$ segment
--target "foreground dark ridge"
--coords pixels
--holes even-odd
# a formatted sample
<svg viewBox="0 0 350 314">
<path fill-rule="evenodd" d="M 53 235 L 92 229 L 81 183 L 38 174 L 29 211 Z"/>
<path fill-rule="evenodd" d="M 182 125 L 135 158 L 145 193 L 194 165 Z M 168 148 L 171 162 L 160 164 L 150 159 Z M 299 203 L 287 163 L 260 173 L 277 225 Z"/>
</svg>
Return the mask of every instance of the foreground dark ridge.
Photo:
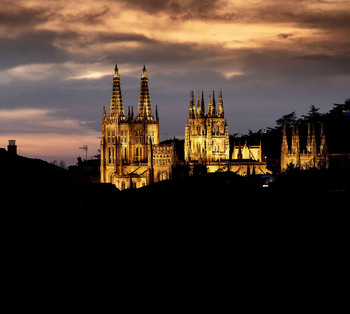
<svg viewBox="0 0 350 314">
<path fill-rule="evenodd" d="M 51 209 L 69 216 L 83 217 L 92 214 L 96 216 L 102 214 L 116 215 L 131 212 L 147 213 L 155 210 L 187 212 L 196 211 L 218 211 L 241 212 L 245 210 L 261 210 L 276 209 L 281 210 L 293 207 L 296 211 L 302 208 L 331 208 L 335 210 L 341 210 L 343 201 L 349 194 L 349 169 L 345 167 L 337 169 L 301 171 L 293 170 L 286 174 L 275 176 L 265 189 L 263 185 L 267 178 L 263 176 L 256 176 L 242 177 L 230 172 L 214 173 L 189 177 L 181 179 L 164 181 L 138 189 L 120 191 L 110 184 L 86 184 L 78 183 L 72 175 L 60 168 L 40 160 L 31 159 L 18 156 L 10 158 L 6 155 L 2 157 L 1 170 L 1 179 L 2 191 L 11 202 L 7 205 L 3 203 L 4 208 L 27 209 L 35 213 L 35 209 L 45 209 L 49 215 Z"/>
</svg>

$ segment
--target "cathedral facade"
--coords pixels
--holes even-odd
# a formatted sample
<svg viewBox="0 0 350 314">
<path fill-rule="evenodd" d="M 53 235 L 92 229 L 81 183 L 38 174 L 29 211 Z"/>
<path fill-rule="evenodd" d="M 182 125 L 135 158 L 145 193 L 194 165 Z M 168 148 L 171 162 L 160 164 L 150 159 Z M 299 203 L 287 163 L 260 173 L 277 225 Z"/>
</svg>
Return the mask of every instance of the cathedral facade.
<svg viewBox="0 0 350 314">
<path fill-rule="evenodd" d="M 281 172 L 285 171 L 289 165 L 293 165 L 294 167 L 299 168 L 304 170 L 312 168 L 329 168 L 329 163 L 328 150 L 326 140 L 323 123 L 321 126 L 319 141 L 319 147 L 317 147 L 317 138 L 315 132 L 315 126 L 308 123 L 308 132 L 307 136 L 306 149 L 301 149 L 300 144 L 299 131 L 298 126 L 292 126 L 291 144 L 289 149 L 286 126 L 284 126 L 283 131 L 281 151 Z"/>
<path fill-rule="evenodd" d="M 213 96 L 209 92 L 208 109 L 208 113 L 205 112 L 205 105 L 203 91 L 200 100 L 200 94 L 198 90 L 197 105 L 195 103 L 193 90 L 191 92 L 189 114 L 185 129 L 185 161 L 197 161 L 201 163 L 205 162 L 226 160 L 229 159 L 229 151 L 230 153 L 228 127 L 224 115 L 222 94 L 221 90 L 219 93 L 218 102 L 218 107 L 216 108 L 215 92 L 213 90 Z"/>
<path fill-rule="evenodd" d="M 228 171 L 234 172 L 240 175 L 272 173 L 267 168 L 266 162 L 262 157 L 261 145 L 249 146 L 245 143 L 242 147 L 241 143 L 232 146 L 232 153 L 230 153 L 230 147 L 228 127 L 227 122 L 224 116 L 224 108 L 222 91 L 219 91 L 218 101 L 216 106 L 215 92 L 209 92 L 208 107 L 207 112 L 205 109 L 205 102 L 203 92 L 197 94 L 197 102 L 195 102 L 193 90 L 190 95 L 189 116 L 186 123 L 185 132 L 185 160 L 190 166 L 205 165 L 207 172 Z"/>
<path fill-rule="evenodd" d="M 103 109 L 102 126 L 102 137 L 100 146 L 101 152 L 101 163 L 100 170 L 102 183 L 114 183 L 118 189 L 134 188 L 138 188 L 163 179 L 169 179 L 171 175 L 171 171 L 175 158 L 175 152 L 174 145 L 170 144 L 159 145 L 159 120 L 157 106 L 155 110 L 155 115 L 152 114 L 151 102 L 148 81 L 147 71 L 144 66 L 141 77 L 141 83 L 138 107 L 136 115 L 134 117 L 134 109 L 129 107 L 127 116 L 125 113 L 120 84 L 120 77 L 117 65 L 116 64 L 113 79 L 113 86 L 109 114 L 107 115 L 105 108 Z"/>
<path fill-rule="evenodd" d="M 224 111 L 222 91 L 220 91 L 216 102 L 215 93 L 209 93 L 208 108 L 206 112 L 203 92 L 197 94 L 197 101 L 195 101 L 194 92 L 190 92 L 190 100 L 189 117 L 186 122 L 184 146 L 175 141 L 167 141 L 160 143 L 159 138 L 159 119 L 157 106 L 153 115 L 152 110 L 147 71 L 145 66 L 142 70 L 140 92 L 137 111 L 134 117 L 134 107 L 128 107 L 128 112 L 126 116 L 122 96 L 119 71 L 116 64 L 114 72 L 112 93 L 109 114 L 103 107 L 102 124 L 100 179 L 101 183 L 113 183 L 118 189 L 139 188 L 160 181 L 172 178 L 174 169 L 177 173 L 181 173 L 180 164 L 191 174 L 196 166 L 208 172 L 225 171 L 231 171 L 241 175 L 246 175 L 250 173 L 262 174 L 269 173 L 262 158 L 261 146 L 235 145 L 231 154 L 227 121 L 224 116 Z"/>
</svg>

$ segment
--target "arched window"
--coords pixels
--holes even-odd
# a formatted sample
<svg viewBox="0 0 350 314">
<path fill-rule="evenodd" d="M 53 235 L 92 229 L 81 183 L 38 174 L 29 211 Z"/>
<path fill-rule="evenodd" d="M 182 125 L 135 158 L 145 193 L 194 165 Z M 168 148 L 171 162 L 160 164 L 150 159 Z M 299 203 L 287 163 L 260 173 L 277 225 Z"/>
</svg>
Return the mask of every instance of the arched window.
<svg viewBox="0 0 350 314">
<path fill-rule="evenodd" d="M 142 159 L 142 147 L 136 147 L 135 157 L 136 161 L 141 161 Z"/>
<path fill-rule="evenodd" d="M 218 123 L 216 127 L 216 134 L 219 135 L 220 133 L 220 124 Z"/>
<path fill-rule="evenodd" d="M 142 136 L 142 132 L 140 130 L 136 130 L 135 137 L 136 143 L 142 144 L 143 143 Z"/>
</svg>

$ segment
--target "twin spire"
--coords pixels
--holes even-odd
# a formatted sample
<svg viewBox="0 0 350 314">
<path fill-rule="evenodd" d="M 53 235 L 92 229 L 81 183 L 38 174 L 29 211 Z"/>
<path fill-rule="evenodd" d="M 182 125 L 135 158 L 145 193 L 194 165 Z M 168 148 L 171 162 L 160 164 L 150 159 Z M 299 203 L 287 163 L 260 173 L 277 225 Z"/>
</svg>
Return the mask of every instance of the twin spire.
<svg viewBox="0 0 350 314">
<path fill-rule="evenodd" d="M 120 77 L 117 64 L 115 66 L 113 80 L 113 86 L 110 107 L 109 118 L 121 120 L 126 120 L 121 90 L 120 83 Z M 151 103 L 149 90 L 148 83 L 147 71 L 145 65 L 144 65 L 141 78 L 141 84 L 139 101 L 138 106 L 138 110 L 136 120 L 154 120 L 152 113 L 151 107 Z M 129 108 L 128 120 L 131 117 Z M 157 108 L 156 109 L 156 120 L 158 116 Z M 132 109 L 132 120 L 133 118 L 133 107 Z"/>
<path fill-rule="evenodd" d="M 198 90 L 197 101 L 197 105 L 195 104 L 194 95 L 194 91 L 191 91 L 190 97 L 190 101 L 189 118 L 200 117 L 208 116 L 209 117 L 223 117 L 224 115 L 222 92 L 223 91 L 219 91 L 218 105 L 218 109 L 216 110 L 215 90 L 212 96 L 210 91 L 209 93 L 208 110 L 208 114 L 205 114 L 205 108 L 204 95 L 202 90 L 201 97 L 200 99 L 200 93 Z"/>
<path fill-rule="evenodd" d="M 125 116 L 123 103 L 120 85 L 120 76 L 119 76 L 117 64 L 116 63 L 115 68 L 113 80 L 113 86 L 111 99 L 110 108 L 110 112 L 109 116 L 114 118 L 118 117 L 123 120 L 125 119 Z"/>
<path fill-rule="evenodd" d="M 152 115 L 151 107 L 151 103 L 149 90 L 148 83 L 147 71 L 145 65 L 144 65 L 142 74 L 141 79 L 141 86 L 139 100 L 138 107 L 138 111 L 136 120 L 144 120 L 144 119 L 148 120 L 152 120 L 154 119 Z"/>
</svg>

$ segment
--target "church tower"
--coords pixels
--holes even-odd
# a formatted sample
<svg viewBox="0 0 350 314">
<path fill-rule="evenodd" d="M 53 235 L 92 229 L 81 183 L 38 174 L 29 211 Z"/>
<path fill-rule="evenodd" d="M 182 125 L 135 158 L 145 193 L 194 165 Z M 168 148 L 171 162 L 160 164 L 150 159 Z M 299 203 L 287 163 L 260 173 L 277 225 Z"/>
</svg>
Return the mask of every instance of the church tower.
<svg viewBox="0 0 350 314">
<path fill-rule="evenodd" d="M 317 141 L 315 131 L 315 125 L 308 124 L 308 131 L 306 139 L 306 150 L 302 150 L 300 146 L 300 142 L 299 135 L 298 126 L 292 126 L 291 149 L 289 150 L 287 138 L 287 130 L 284 124 L 282 139 L 281 152 L 281 172 L 287 170 L 289 165 L 292 165 L 297 168 L 305 170 L 312 168 L 329 168 L 329 160 L 326 139 L 323 123 L 321 126 L 320 142 L 319 149 L 317 147 Z"/>
<path fill-rule="evenodd" d="M 125 115 L 120 82 L 120 77 L 117 64 L 114 71 L 112 94 L 111 99 L 109 113 L 103 107 L 102 124 L 101 153 L 101 162 L 100 171 L 102 183 L 114 183 L 120 190 L 129 187 L 130 182 L 137 187 L 143 186 L 149 184 L 153 179 L 150 174 L 153 168 L 152 163 L 152 145 L 159 145 L 159 125 L 158 112 L 156 108 L 156 119 L 152 114 L 150 94 L 148 84 L 148 79 L 146 67 L 144 66 L 142 71 L 141 80 L 140 94 L 137 114 L 135 120 L 133 107 L 128 109 L 128 116 Z"/>
<path fill-rule="evenodd" d="M 187 120 L 185 130 L 185 160 L 203 163 L 214 162 L 229 159 L 229 137 L 227 124 L 224 115 L 222 95 L 221 91 L 219 92 L 218 109 L 216 107 L 215 90 L 213 93 L 209 92 L 208 107 L 207 113 L 205 113 L 205 104 L 203 90 L 200 98 L 200 93 L 198 90 L 197 99 L 197 106 L 195 105 L 194 92 L 191 91 L 190 96 L 189 117 Z"/>
</svg>

